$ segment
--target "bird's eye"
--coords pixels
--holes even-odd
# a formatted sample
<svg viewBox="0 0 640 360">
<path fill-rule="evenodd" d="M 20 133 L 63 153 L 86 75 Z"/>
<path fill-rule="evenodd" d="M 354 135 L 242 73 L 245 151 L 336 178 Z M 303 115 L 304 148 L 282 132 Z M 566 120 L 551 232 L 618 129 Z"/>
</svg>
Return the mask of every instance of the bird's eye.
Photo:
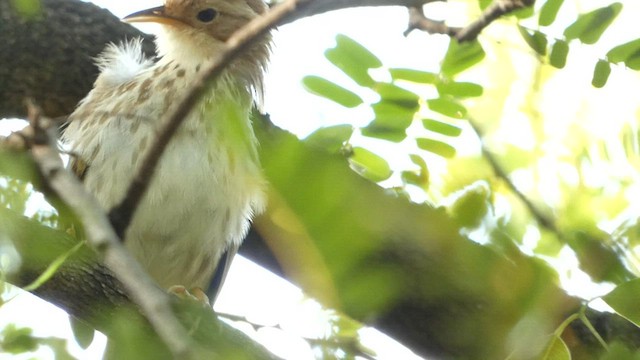
<svg viewBox="0 0 640 360">
<path fill-rule="evenodd" d="M 201 11 L 197 13 L 197 19 L 202 22 L 210 22 L 217 16 L 217 12 L 214 8 L 208 8 Z"/>
</svg>

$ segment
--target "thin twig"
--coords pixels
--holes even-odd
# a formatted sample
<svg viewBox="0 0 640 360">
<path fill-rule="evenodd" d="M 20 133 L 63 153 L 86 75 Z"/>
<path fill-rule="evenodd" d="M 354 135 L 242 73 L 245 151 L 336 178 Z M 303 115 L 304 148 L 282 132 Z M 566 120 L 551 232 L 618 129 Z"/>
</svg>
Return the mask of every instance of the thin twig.
<svg viewBox="0 0 640 360">
<path fill-rule="evenodd" d="M 113 230 L 108 220 L 97 201 L 88 193 L 78 179 L 64 167 L 55 144 L 56 128 L 53 121 L 43 116 L 37 106 L 30 104 L 29 109 L 29 118 L 33 132 L 33 137 L 30 142 L 33 156 L 40 170 L 43 179 L 51 189 L 73 209 L 84 226 L 88 241 L 97 252 L 103 261 L 122 283 L 129 295 L 140 308 L 155 330 L 176 358 L 189 358 L 191 354 L 191 341 L 184 328 L 174 315 L 170 307 L 169 296 L 156 285 L 132 256 L 125 248 Z"/>
<path fill-rule="evenodd" d="M 480 16 L 473 22 L 460 30 L 455 36 L 459 42 L 471 41 L 477 38 L 477 37 L 481 31 L 494 21 L 504 15 L 523 8 L 531 6 L 534 4 L 535 0 L 494 0 L 492 4 L 486 8 Z"/>
<path fill-rule="evenodd" d="M 411 31 L 418 29 L 424 31 L 430 34 L 442 34 L 450 36 L 454 36 L 461 29 L 447 26 L 444 21 L 437 21 L 427 18 L 422 7 L 409 7 L 409 16 L 408 27 L 404 34 L 407 37 Z"/>
<path fill-rule="evenodd" d="M 541 210 L 536 207 L 530 199 L 519 190 L 499 163 L 495 156 L 493 154 L 486 146 L 484 142 L 484 133 L 476 123 L 470 119 L 468 121 L 474 131 L 480 140 L 482 155 L 487 161 L 497 177 L 501 179 L 513 193 L 523 204 L 540 225 L 552 232 L 559 238 L 563 237 L 553 220 L 544 214 Z"/>
<path fill-rule="evenodd" d="M 408 28 L 405 32 L 405 37 L 412 31 L 417 29 L 433 34 L 443 34 L 451 36 L 455 38 L 460 42 L 466 42 L 475 40 L 482 30 L 497 19 L 511 12 L 533 5 L 536 0 L 495 0 L 492 4 L 486 8 L 476 20 L 462 28 L 447 26 L 444 22 L 433 20 L 425 16 L 422 7 L 409 7 L 409 23 Z"/>
</svg>

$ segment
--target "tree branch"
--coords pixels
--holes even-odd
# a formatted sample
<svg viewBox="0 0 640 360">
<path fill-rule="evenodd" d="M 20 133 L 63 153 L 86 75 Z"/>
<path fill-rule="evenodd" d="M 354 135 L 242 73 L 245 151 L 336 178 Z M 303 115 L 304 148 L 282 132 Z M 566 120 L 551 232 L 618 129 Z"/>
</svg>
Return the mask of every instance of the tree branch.
<svg viewBox="0 0 640 360">
<path fill-rule="evenodd" d="M 523 8 L 531 6 L 535 3 L 535 0 L 494 0 L 492 4 L 484 10 L 480 17 L 470 24 L 459 31 L 455 35 L 456 39 L 460 42 L 475 40 L 481 31 L 494 21 L 502 16 Z"/>
<path fill-rule="evenodd" d="M 210 66 L 203 71 L 202 75 L 193 82 L 189 91 L 179 102 L 178 106 L 161 120 L 162 126 L 156 139 L 144 156 L 141 167 L 137 171 L 127 191 L 124 199 L 109 212 L 109 217 L 118 235 L 122 238 L 134 215 L 136 210 L 148 187 L 161 157 L 171 139 L 180 125 L 184 122 L 188 114 L 202 96 L 208 84 L 215 81 L 229 63 L 242 53 L 245 49 L 254 44 L 256 40 L 278 24 L 287 15 L 296 10 L 297 0 L 288 0 L 273 8 L 264 15 L 255 19 L 239 30 L 227 41 L 227 46 L 225 50 L 217 54 Z"/>
<path fill-rule="evenodd" d="M 464 28 L 450 27 L 441 21 L 435 21 L 425 16 L 422 7 L 411 6 L 409 9 L 409 25 L 405 33 L 406 36 L 413 30 L 418 29 L 433 34 L 444 34 L 455 38 L 460 42 L 474 41 L 480 33 L 480 32 L 498 18 L 514 11 L 534 5 L 535 0 L 495 0 L 492 4 L 486 8 L 478 18 Z"/>
<path fill-rule="evenodd" d="M 481 150 L 483 157 L 486 159 L 496 176 L 501 179 L 518 199 L 522 202 L 525 207 L 540 225 L 555 234 L 560 239 L 565 238 L 558 229 L 554 221 L 543 213 L 526 195 L 521 192 L 509 177 L 496 158 L 488 148 L 484 142 L 485 135 L 481 128 L 473 120 L 469 119 L 468 122 L 476 134 L 480 142 Z"/>
</svg>

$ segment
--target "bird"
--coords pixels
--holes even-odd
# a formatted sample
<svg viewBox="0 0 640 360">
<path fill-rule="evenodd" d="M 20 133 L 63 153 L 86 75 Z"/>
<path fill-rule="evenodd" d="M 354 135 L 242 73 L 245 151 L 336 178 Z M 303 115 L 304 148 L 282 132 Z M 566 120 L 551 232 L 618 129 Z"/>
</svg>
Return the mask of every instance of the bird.
<svg viewBox="0 0 640 360">
<path fill-rule="evenodd" d="M 264 76 L 271 51 L 271 34 L 265 34 L 251 47 L 229 64 L 192 109 L 167 146 L 148 188 L 124 235 L 124 245 L 162 288 L 202 289 L 214 301 L 232 260 L 248 230 L 252 218 L 264 210 L 266 201 L 265 188 L 266 184 L 257 153 L 258 143 L 252 128 L 250 115 L 253 107 L 262 103 Z M 92 89 L 71 114 L 62 138 L 71 156 L 70 167 L 106 212 L 121 202 L 132 179 L 162 125 L 163 115 L 175 109 L 179 95 L 189 91 L 190 85 L 225 47 L 225 43 L 236 30 L 267 11 L 267 5 L 261 0 L 166 0 L 162 6 L 136 12 L 122 19 L 128 22 L 153 22 L 161 25 L 156 37 L 157 59 L 143 56 L 140 39 L 129 39 L 118 45 L 109 44 L 96 61 L 100 71 Z"/>
</svg>

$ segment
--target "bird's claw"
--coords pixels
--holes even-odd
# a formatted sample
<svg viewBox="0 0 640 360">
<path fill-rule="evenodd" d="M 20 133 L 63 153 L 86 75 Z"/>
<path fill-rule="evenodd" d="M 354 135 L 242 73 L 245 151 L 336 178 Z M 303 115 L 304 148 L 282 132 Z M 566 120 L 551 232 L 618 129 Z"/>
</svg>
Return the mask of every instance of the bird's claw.
<svg viewBox="0 0 640 360">
<path fill-rule="evenodd" d="M 210 306 L 210 300 L 206 294 L 201 288 L 197 287 L 192 288 L 187 290 L 185 286 L 179 285 L 174 285 L 168 289 L 168 292 L 177 296 L 182 299 L 187 299 L 194 300 L 206 306 Z"/>
</svg>

